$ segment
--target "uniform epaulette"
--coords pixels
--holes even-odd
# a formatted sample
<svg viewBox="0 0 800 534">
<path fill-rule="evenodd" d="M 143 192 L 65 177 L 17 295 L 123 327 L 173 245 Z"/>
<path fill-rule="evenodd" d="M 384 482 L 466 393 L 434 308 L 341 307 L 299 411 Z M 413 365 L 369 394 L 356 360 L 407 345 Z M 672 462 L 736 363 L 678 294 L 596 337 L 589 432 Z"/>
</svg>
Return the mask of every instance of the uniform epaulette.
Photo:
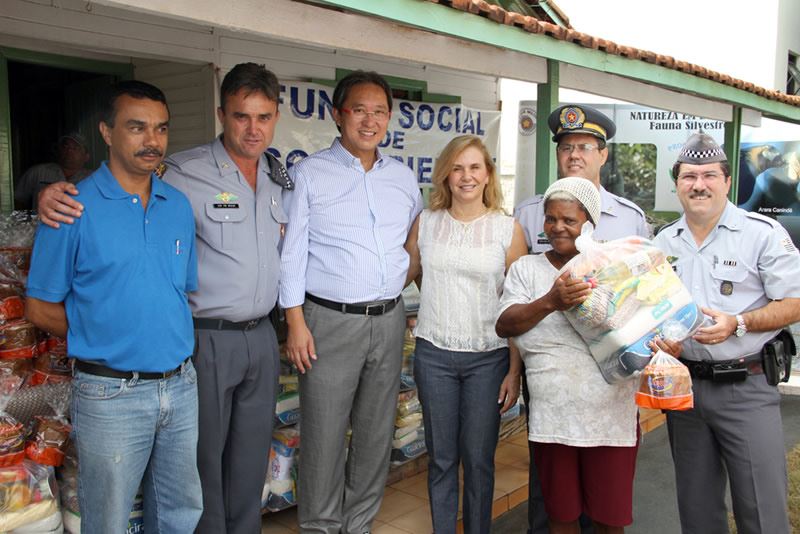
<svg viewBox="0 0 800 534">
<path fill-rule="evenodd" d="M 169 166 L 179 168 L 186 162 L 204 157 L 209 149 L 209 147 L 205 145 L 200 146 L 185 150 L 175 153 L 166 158 L 165 163 Z"/>
<path fill-rule="evenodd" d="M 615 199 L 621 204 L 625 206 L 633 209 L 640 214 L 644 216 L 644 212 L 637 204 L 630 200 L 619 196 L 615 195 Z"/>
<path fill-rule="evenodd" d="M 524 200 L 518 204 L 515 208 L 515 210 L 532 205 L 538 204 L 542 202 L 544 198 L 542 194 L 537 194 Z"/>
<path fill-rule="evenodd" d="M 761 214 L 754 212 L 745 211 L 745 215 L 751 219 L 755 220 L 769 224 L 773 228 L 783 228 L 776 220 Z"/>
<path fill-rule="evenodd" d="M 265 150 L 264 154 L 270 167 L 270 179 L 278 185 L 287 190 L 293 190 L 295 186 L 286 169 L 277 157 Z"/>
<path fill-rule="evenodd" d="M 661 233 L 661 232 L 674 225 L 681 219 L 679 218 L 663 225 L 656 230 L 655 235 L 657 235 Z"/>
</svg>

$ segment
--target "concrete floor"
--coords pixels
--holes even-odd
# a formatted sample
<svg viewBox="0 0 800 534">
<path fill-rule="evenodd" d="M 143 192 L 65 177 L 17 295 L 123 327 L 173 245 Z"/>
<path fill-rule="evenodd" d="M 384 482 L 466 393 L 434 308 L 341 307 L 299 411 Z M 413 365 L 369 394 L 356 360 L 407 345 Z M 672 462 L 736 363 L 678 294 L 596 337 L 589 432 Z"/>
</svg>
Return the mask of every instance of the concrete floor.
<svg viewBox="0 0 800 534">
<path fill-rule="evenodd" d="M 680 530 L 677 508 L 676 494 L 672 462 L 669 450 L 666 426 L 662 426 L 646 435 L 638 452 L 634 492 L 634 524 L 625 531 L 630 534 L 679 534 Z M 781 408 L 783 421 L 785 442 L 787 451 L 800 442 L 800 395 L 783 395 Z M 524 534 L 527 529 L 527 501 L 494 520 L 492 527 L 492 534 Z"/>
</svg>

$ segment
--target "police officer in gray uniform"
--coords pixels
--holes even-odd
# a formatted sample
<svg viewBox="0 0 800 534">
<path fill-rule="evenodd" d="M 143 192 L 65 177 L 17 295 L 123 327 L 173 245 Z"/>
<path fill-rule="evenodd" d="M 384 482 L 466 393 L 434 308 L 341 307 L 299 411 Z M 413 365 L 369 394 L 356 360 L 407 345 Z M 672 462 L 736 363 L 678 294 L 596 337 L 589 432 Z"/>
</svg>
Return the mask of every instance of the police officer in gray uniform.
<svg viewBox="0 0 800 534">
<path fill-rule="evenodd" d="M 667 411 L 668 427 L 675 469 L 681 526 L 684 533 L 727 533 L 726 482 L 730 482 L 733 510 L 739 533 L 788 534 L 787 477 L 778 388 L 768 383 L 776 337 L 786 325 L 800 320 L 800 256 L 785 230 L 774 220 L 742 210 L 727 200 L 731 182 L 727 156 L 709 135 L 693 133 L 680 152 L 673 170 L 678 195 L 685 215 L 661 230 L 654 243 L 668 254 L 677 273 L 711 321 L 683 344 L 683 359 L 693 376 L 694 408 L 685 412 Z M 776 343 L 785 348 L 790 343 Z"/>
<path fill-rule="evenodd" d="M 549 115 L 548 124 L 553 134 L 553 141 L 557 143 L 557 165 L 559 178 L 570 176 L 582 177 L 592 182 L 600 190 L 601 204 L 601 216 L 593 235 L 596 240 L 605 241 L 633 235 L 649 237 L 651 233 L 643 212 L 635 203 L 610 193 L 600 184 L 600 170 L 609 155 L 605 142 L 616 134 L 616 126 L 606 115 L 588 106 L 569 104 L 558 108 Z M 544 208 L 543 195 L 537 195 L 517 205 L 513 215 L 522 225 L 530 253 L 544 253 L 552 248 L 543 230 L 544 220 Z M 533 448 L 529 443 L 530 461 L 529 484 L 529 533 L 544 534 L 548 532 L 547 517 L 538 476 L 533 459 Z M 587 517 L 581 516 L 582 532 L 592 532 L 591 524 Z M 527 407 L 528 397 L 526 384 L 523 379 L 523 391 Z"/>
<path fill-rule="evenodd" d="M 608 192 L 600 183 L 600 169 L 608 157 L 606 142 L 616 134 L 616 125 L 605 115 L 592 107 L 569 104 L 558 108 L 549 115 L 548 124 L 553 134 L 553 141 L 557 143 L 558 177 L 576 176 L 591 180 L 601 192 L 601 217 L 593 235 L 596 240 L 605 241 L 633 235 L 649 237 L 651 232 L 641 209 L 633 202 Z M 541 253 L 552 249 L 543 231 L 544 215 L 543 195 L 537 195 L 520 203 L 514 210 L 514 215 L 523 227 L 530 252 Z"/>
<path fill-rule="evenodd" d="M 196 532 L 206 534 L 250 534 L 261 531 L 260 499 L 265 481 L 271 440 L 280 364 L 276 335 L 268 314 L 276 306 L 280 268 L 279 247 L 287 219 L 281 202 L 282 190 L 293 187 L 283 167 L 265 151 L 272 141 L 278 117 L 279 85 L 276 76 L 259 64 L 237 64 L 223 79 L 217 115 L 223 126 L 223 135 L 208 144 L 177 153 L 165 160 L 164 180 L 184 193 L 190 200 L 195 217 L 198 264 L 198 290 L 188 296 L 194 319 L 196 343 L 193 360 L 198 376 L 199 412 L 198 464 L 203 492 L 203 513 Z M 62 193 L 75 190 L 63 182 L 39 198 L 45 223 L 70 222 L 70 216 L 79 216 L 81 207 Z"/>
</svg>

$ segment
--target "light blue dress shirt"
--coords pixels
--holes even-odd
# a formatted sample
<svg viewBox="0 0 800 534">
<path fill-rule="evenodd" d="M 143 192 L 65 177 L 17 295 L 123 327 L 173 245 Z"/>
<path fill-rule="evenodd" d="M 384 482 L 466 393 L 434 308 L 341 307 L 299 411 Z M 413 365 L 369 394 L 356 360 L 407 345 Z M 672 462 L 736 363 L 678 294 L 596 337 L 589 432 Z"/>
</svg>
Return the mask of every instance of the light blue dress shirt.
<svg viewBox="0 0 800 534">
<path fill-rule="evenodd" d="M 396 160 L 380 153 L 372 169 L 365 171 L 359 159 L 348 152 L 337 138 L 330 147 L 305 158 L 289 170 L 297 187 L 286 195 L 289 220 L 282 252 L 280 292 L 280 303 L 285 309 L 303 304 L 306 292 L 336 302 L 355 303 L 396 298 L 403 288 L 409 261 L 404 245 L 409 229 L 422 207 L 422 199 L 415 176 L 409 168 Z"/>
</svg>

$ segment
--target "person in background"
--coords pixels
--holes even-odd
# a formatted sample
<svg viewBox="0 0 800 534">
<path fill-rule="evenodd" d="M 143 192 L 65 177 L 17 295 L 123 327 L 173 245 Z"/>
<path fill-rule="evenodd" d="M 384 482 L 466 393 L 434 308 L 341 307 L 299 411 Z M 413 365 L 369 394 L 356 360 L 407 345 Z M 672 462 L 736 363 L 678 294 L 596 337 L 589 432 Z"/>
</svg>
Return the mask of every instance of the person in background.
<svg viewBox="0 0 800 534">
<path fill-rule="evenodd" d="M 37 198 L 41 190 L 53 183 L 65 181 L 73 184 L 79 182 L 92 172 L 84 167 L 90 159 L 90 154 L 87 142 L 84 136 L 77 132 L 72 132 L 59 138 L 56 148 L 56 162 L 38 164 L 31 167 L 23 174 L 15 185 L 15 208 L 22 210 L 37 210 L 38 206 Z"/>
<path fill-rule="evenodd" d="M 388 469 L 399 388 L 406 317 L 401 295 L 410 261 L 403 245 L 413 222 L 423 205 L 415 176 L 408 167 L 379 151 L 378 146 L 386 134 L 392 109 L 392 91 L 385 79 L 374 72 L 354 71 L 338 82 L 333 94 L 333 116 L 341 135 L 327 148 L 307 157 L 289 169 L 297 186 L 288 199 L 290 221 L 282 253 L 280 303 L 286 310 L 288 355 L 300 373 L 300 415 L 302 423 L 302 466 L 298 474 L 298 517 L 301 533 L 362 534 L 369 531 L 380 506 Z M 348 425 L 352 430 L 349 452 L 345 451 Z"/>
<path fill-rule="evenodd" d="M 521 361 L 516 350 L 509 352 L 508 342 L 495 334 L 494 326 L 506 271 L 513 262 L 527 251 L 521 225 L 502 212 L 502 195 L 492 159 L 479 137 L 464 135 L 451 140 L 438 157 L 432 179 L 431 205 L 418 216 L 406 242 L 410 263 L 407 281 L 418 280 L 421 296 L 417 325 L 414 373 L 422 406 L 428 456 L 428 482 L 433 528 L 437 534 L 455 534 L 459 497 L 459 464 L 464 470 L 463 515 L 464 532 L 470 534 L 488 533 L 490 529 L 494 482 L 494 455 L 497 443 L 501 415 L 518 400 Z"/>
<path fill-rule="evenodd" d="M 653 243 L 671 256 L 674 269 L 712 324 L 702 327 L 691 339 L 684 342 L 684 359 L 693 379 L 694 409 L 667 412 L 667 423 L 675 470 L 679 513 L 683 533 L 728 533 L 728 516 L 725 502 L 728 483 L 735 522 L 739 533 L 789 534 L 790 530 L 787 503 L 787 472 L 777 379 L 769 383 L 765 372 L 770 370 L 770 349 L 781 350 L 791 359 L 790 336 L 780 333 L 787 325 L 800 321 L 800 255 L 785 230 L 775 220 L 738 208 L 727 199 L 731 186 L 730 165 L 722 148 L 708 134 L 694 133 L 683 146 L 672 171 L 678 197 L 685 214 L 660 230 Z"/>
<path fill-rule="evenodd" d="M 66 340 L 70 357 L 75 358 L 71 403 L 71 419 L 79 462 L 78 491 L 83 534 L 126 533 L 129 517 L 140 483 L 144 498 L 144 527 L 147 532 L 192 533 L 202 513 L 201 485 L 197 468 L 198 412 L 197 376 L 190 358 L 195 343 L 187 294 L 198 287 L 192 209 L 185 196 L 153 174 L 167 149 L 169 112 L 164 94 L 154 86 L 138 81 L 124 81 L 111 88 L 99 128 L 109 150 L 109 160 L 81 183 L 81 193 L 76 198 L 87 210 L 75 224 L 56 229 L 41 224 L 37 230 L 27 288 L 26 315 L 36 326 Z"/>
<path fill-rule="evenodd" d="M 590 284 L 560 271 L 578 252 L 574 244 L 584 224 L 600 220 L 601 194 L 592 183 L 580 177 L 568 177 L 555 181 L 544 194 L 544 231 L 553 248 L 542 254 L 525 256 L 512 265 L 505 282 L 496 329 L 501 337 L 513 337 L 524 359 L 531 406 L 528 429 L 548 521 L 549 533 L 578 533 L 581 514 L 590 518 L 597 533 L 621 533 L 632 521 L 633 483 L 638 442 L 638 412 L 633 398 L 639 382 L 633 379 L 610 385 L 604 379 L 586 344 L 561 312 L 583 302 L 591 293 Z M 668 347 L 662 343 L 659 347 L 676 353 L 678 343 Z"/>
</svg>

